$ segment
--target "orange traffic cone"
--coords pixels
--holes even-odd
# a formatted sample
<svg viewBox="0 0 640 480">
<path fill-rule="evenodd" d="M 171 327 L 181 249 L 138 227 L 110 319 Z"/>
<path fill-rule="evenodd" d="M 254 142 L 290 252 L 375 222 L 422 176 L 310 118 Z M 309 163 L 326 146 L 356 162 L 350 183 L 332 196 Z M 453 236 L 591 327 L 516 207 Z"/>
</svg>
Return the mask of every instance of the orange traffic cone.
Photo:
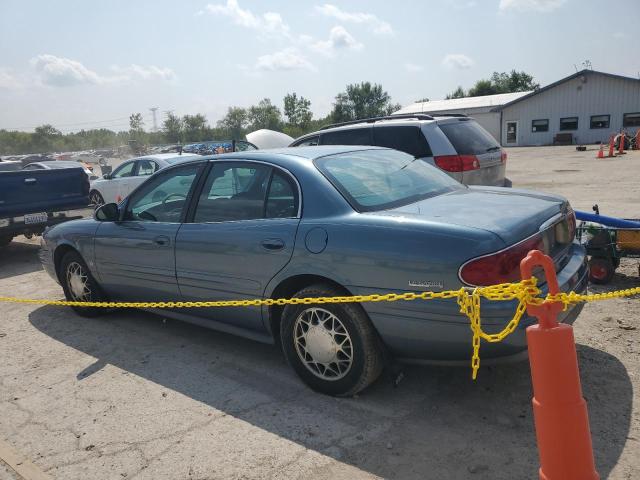
<svg viewBox="0 0 640 480">
<path fill-rule="evenodd" d="M 539 480 L 599 480 L 595 467 L 586 402 L 582 395 L 573 330 L 569 324 L 558 324 L 557 315 L 564 308 L 561 302 L 548 300 L 539 305 L 528 304 L 527 311 L 529 315 L 537 317 L 539 324 L 527 327 L 526 332 L 534 395 L 533 409 L 540 463 Z M 539 251 L 531 251 L 520 264 L 522 279 L 532 278 L 535 267 L 543 267 L 546 276 L 549 293 L 553 295 L 559 292 L 558 283 L 553 260 Z"/>
<path fill-rule="evenodd" d="M 600 159 L 604 158 L 603 144 L 601 142 L 599 148 L 596 159 L 597 158 Z"/>
<path fill-rule="evenodd" d="M 626 135 L 623 134 L 625 133 L 621 133 L 618 135 L 619 141 L 618 154 L 621 155 L 625 154 L 626 153 L 624 150 L 624 144 L 626 139 Z"/>
<path fill-rule="evenodd" d="M 615 144 L 614 135 L 612 134 L 610 135 L 609 144 L 609 148 L 608 157 L 614 157 L 614 142 Z"/>
</svg>

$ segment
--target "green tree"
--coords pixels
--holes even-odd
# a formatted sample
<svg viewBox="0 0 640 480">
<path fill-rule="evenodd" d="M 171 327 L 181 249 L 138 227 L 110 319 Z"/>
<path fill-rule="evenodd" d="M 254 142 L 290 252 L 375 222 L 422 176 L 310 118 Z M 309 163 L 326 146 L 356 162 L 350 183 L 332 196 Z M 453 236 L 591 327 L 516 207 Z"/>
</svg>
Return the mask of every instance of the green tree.
<svg viewBox="0 0 640 480">
<path fill-rule="evenodd" d="M 143 126 L 144 128 L 144 123 L 143 118 L 141 113 L 130 114 L 129 120 L 130 130 L 132 132 L 136 132 L 136 133 L 144 131 Z"/>
<path fill-rule="evenodd" d="M 299 98 L 295 92 L 291 94 L 287 94 L 284 98 L 284 114 L 287 119 L 289 125 L 303 129 L 307 127 L 312 119 L 312 113 L 310 109 L 311 101 L 301 96 Z"/>
<path fill-rule="evenodd" d="M 331 114 L 333 122 L 340 122 L 386 115 L 401 107 L 396 104 L 392 104 L 390 95 L 378 84 L 372 84 L 369 82 L 363 82 L 359 84 L 351 84 L 346 86 L 346 91 L 336 95 Z"/>
<path fill-rule="evenodd" d="M 486 79 L 482 79 L 477 81 L 473 87 L 468 90 L 467 95 L 469 97 L 481 96 L 486 95 L 491 95 L 505 92 L 499 92 L 497 88 L 491 80 Z"/>
<path fill-rule="evenodd" d="M 458 86 L 454 91 L 446 95 L 445 99 L 451 99 L 462 98 L 466 96 L 467 96 L 466 93 L 462 87 L 463 86 Z"/>
<path fill-rule="evenodd" d="M 168 112 L 167 116 L 163 122 L 162 127 L 162 132 L 167 142 L 173 143 L 182 141 L 183 131 L 184 125 L 183 120 L 172 112 Z"/>
<path fill-rule="evenodd" d="M 428 99 L 430 98 L 425 97 L 424 98 L 416 100 L 415 103 L 423 103 L 431 101 Z"/>
<path fill-rule="evenodd" d="M 280 111 L 276 106 L 272 104 L 270 99 L 266 98 L 261 100 L 258 104 L 250 107 L 248 112 L 247 119 L 250 126 L 250 130 L 267 129 L 280 131 L 282 128 L 282 116 Z"/>
<path fill-rule="evenodd" d="M 209 127 L 205 116 L 201 114 L 194 115 L 184 115 L 183 119 L 184 131 L 184 141 L 190 142 L 201 141 L 207 139 L 207 136 Z"/>
<path fill-rule="evenodd" d="M 243 138 L 246 132 L 246 128 L 248 124 L 248 113 L 246 109 L 239 107 L 229 107 L 225 116 L 217 122 L 216 126 L 223 134 L 222 136 L 232 139 L 238 140 Z"/>
</svg>

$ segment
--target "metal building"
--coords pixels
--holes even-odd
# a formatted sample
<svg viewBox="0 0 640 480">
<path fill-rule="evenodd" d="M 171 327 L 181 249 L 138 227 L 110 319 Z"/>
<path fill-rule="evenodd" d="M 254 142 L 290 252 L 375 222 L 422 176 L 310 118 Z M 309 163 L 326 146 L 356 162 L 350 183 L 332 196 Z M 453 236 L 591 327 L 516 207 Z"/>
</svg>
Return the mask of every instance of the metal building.
<svg viewBox="0 0 640 480">
<path fill-rule="evenodd" d="M 501 113 L 501 144 L 507 146 L 519 146 L 550 145 L 555 143 L 578 144 L 591 144 L 599 142 L 607 142 L 612 133 L 617 133 L 624 129 L 633 135 L 640 127 L 640 79 L 589 70 L 583 70 L 509 102 L 493 110 Z"/>
<path fill-rule="evenodd" d="M 405 107 L 393 114 L 423 113 L 428 114 L 434 114 L 451 113 L 468 115 L 472 117 L 477 121 L 499 141 L 501 136 L 501 114 L 497 109 L 524 96 L 532 92 L 517 92 L 512 93 L 462 98 L 424 102 L 418 102 Z"/>
</svg>

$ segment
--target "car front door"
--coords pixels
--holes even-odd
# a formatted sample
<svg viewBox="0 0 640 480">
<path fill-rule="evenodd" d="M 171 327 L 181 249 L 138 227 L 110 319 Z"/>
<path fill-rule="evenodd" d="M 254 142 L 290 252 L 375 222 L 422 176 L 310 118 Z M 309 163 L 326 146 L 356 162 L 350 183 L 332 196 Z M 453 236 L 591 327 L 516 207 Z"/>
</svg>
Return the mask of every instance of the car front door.
<svg viewBox="0 0 640 480">
<path fill-rule="evenodd" d="M 135 173 L 136 162 L 134 160 L 125 162 L 118 166 L 108 178 L 99 182 L 99 187 L 105 203 L 116 202 L 120 202 L 123 198 L 120 194 L 122 190 L 122 183 L 127 181 L 128 178 L 132 177 Z"/>
<path fill-rule="evenodd" d="M 266 285 L 289 261 L 293 252 L 296 233 L 300 219 L 300 190 L 296 181 L 288 172 L 266 164 L 250 162 L 221 162 L 213 162 L 191 218 L 181 226 L 176 239 L 176 274 L 183 301 L 193 301 L 262 298 Z M 243 308 L 195 308 L 190 314 L 249 330 L 264 332 L 260 307 Z"/>
<path fill-rule="evenodd" d="M 121 182 L 119 194 L 121 198 L 125 198 L 134 190 L 146 180 L 147 178 L 158 170 L 158 164 L 154 161 L 150 159 L 140 159 L 136 161 L 136 165 L 134 175 L 125 179 Z"/>
<path fill-rule="evenodd" d="M 174 252 L 175 238 L 188 205 L 196 179 L 204 164 L 198 163 L 170 169 L 150 181 L 139 189 L 121 206 L 122 210 L 120 220 L 116 222 L 104 222 L 99 225 L 94 241 L 96 270 L 101 284 L 110 298 L 125 300 L 160 301 L 175 300 L 180 297 L 175 275 L 175 261 Z"/>
</svg>

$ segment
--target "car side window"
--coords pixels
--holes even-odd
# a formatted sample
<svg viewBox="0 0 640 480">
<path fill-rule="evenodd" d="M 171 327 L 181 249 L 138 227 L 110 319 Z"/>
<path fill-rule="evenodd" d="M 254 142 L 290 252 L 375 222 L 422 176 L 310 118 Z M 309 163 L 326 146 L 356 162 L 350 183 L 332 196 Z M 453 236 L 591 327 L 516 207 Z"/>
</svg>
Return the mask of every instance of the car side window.
<svg viewBox="0 0 640 480">
<path fill-rule="evenodd" d="M 148 176 L 154 174 L 158 170 L 158 166 L 156 162 L 149 160 L 138 160 L 138 176 Z"/>
<path fill-rule="evenodd" d="M 317 134 L 316 136 L 310 137 L 305 139 L 294 145 L 295 147 L 308 146 L 315 146 L 319 144 L 319 137 Z"/>
<path fill-rule="evenodd" d="M 367 127 L 365 128 L 352 128 L 346 129 L 323 133 L 320 136 L 320 145 L 372 145 L 371 132 L 371 127 Z"/>
<path fill-rule="evenodd" d="M 265 213 L 266 218 L 291 218 L 297 216 L 298 206 L 297 191 L 292 179 L 277 171 L 274 171 L 269 186 L 267 197 Z"/>
<path fill-rule="evenodd" d="M 122 165 L 117 168 L 112 174 L 112 178 L 121 178 L 133 176 L 135 164 L 135 162 L 130 162 Z"/>
<path fill-rule="evenodd" d="M 194 222 L 198 223 L 246 220 L 264 218 L 264 212 L 265 198 L 271 171 L 270 167 L 258 164 L 217 163 L 212 166 L 203 188 L 195 211 Z"/>
<path fill-rule="evenodd" d="M 171 169 L 164 174 L 148 181 L 134 193 L 127 204 L 124 220 L 158 222 L 177 223 L 181 221 L 183 212 L 186 207 L 189 194 L 201 165 L 190 165 L 182 167 Z"/>
<path fill-rule="evenodd" d="M 415 126 L 397 126 L 382 125 L 374 127 L 374 145 L 399 150 L 414 156 L 416 158 L 430 157 L 432 154 L 430 147 L 421 129 Z"/>
</svg>

